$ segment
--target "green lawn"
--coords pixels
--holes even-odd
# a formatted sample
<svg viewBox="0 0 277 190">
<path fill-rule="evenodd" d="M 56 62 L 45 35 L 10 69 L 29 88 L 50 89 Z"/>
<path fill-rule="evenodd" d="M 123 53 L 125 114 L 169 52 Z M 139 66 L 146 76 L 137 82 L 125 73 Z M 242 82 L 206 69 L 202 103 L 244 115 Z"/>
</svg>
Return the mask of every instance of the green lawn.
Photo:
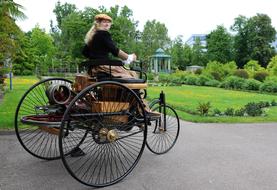
<svg viewBox="0 0 277 190">
<path fill-rule="evenodd" d="M 166 94 L 166 99 L 168 103 L 176 108 L 179 116 L 184 120 L 198 122 L 270 122 L 277 121 L 277 107 L 271 107 L 266 111 L 267 115 L 264 117 L 204 117 L 196 115 L 192 115 L 177 109 L 182 108 L 181 110 L 196 110 L 199 102 L 206 102 L 210 101 L 212 106 L 211 110 L 217 108 L 223 111 L 228 107 L 231 107 L 236 109 L 242 107 L 249 102 L 254 101 L 256 102 L 261 101 L 272 101 L 274 98 L 277 102 L 277 95 L 272 95 L 262 94 L 246 92 L 225 90 L 224 89 L 208 87 L 188 86 L 177 86 L 173 87 L 148 87 L 148 95 L 150 98 L 154 98 L 158 97 L 161 90 L 163 90 Z M 7 91 L 3 99 L 0 103 L 0 128 L 13 128 L 13 124 L 16 107 L 20 99 L 24 93 L 30 86 L 38 81 L 37 77 L 32 76 L 30 77 L 15 77 L 13 80 L 14 89 L 11 91 Z"/>
<path fill-rule="evenodd" d="M 9 90 L 5 93 L 4 98 L 0 103 L 0 129 L 7 128 L 13 128 L 14 126 L 14 117 L 17 105 L 18 104 L 20 99 L 27 89 L 39 80 L 36 77 L 32 76 L 28 77 L 17 77 L 13 78 L 13 90 L 11 91 Z M 7 87 L 9 87 L 9 80 L 7 80 L 8 84 L 7 83 Z"/>
<path fill-rule="evenodd" d="M 178 110 L 178 108 L 182 108 L 182 110 L 196 110 L 199 103 L 207 102 L 211 102 L 211 110 L 216 108 L 222 111 L 226 110 L 226 108 L 232 108 L 237 109 L 242 107 L 248 103 L 252 101 L 256 102 L 263 101 L 267 101 L 271 102 L 274 98 L 277 102 L 277 95 L 260 94 L 256 93 L 249 92 L 235 91 L 222 89 L 218 88 L 193 86 L 186 85 L 182 86 L 155 87 L 148 87 L 148 95 L 150 99 L 154 98 L 158 96 L 161 90 L 165 91 L 167 103 L 175 107 L 178 111 L 178 113 L 182 119 L 189 121 L 200 122 L 268 122 L 277 121 L 277 107 L 271 107 L 266 110 L 267 116 L 263 117 L 204 117 L 196 115 L 192 115 L 182 111 Z"/>
</svg>

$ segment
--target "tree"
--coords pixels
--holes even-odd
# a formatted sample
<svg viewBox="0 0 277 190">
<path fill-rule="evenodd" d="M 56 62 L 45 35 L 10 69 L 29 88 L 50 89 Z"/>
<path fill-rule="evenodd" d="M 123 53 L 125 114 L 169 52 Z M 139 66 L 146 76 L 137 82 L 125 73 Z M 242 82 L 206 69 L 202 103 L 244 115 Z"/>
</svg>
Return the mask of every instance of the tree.
<svg viewBox="0 0 277 190">
<path fill-rule="evenodd" d="M 184 58 L 183 66 L 182 66 L 185 70 L 185 66 L 187 66 L 191 65 L 192 59 L 192 48 L 187 44 L 185 44 L 183 48 L 183 53 L 184 51 L 183 56 L 183 60 Z"/>
<path fill-rule="evenodd" d="M 17 52 L 18 50 L 19 45 L 17 40 L 18 36 L 22 34 L 22 33 L 18 26 L 17 26 L 12 18 L 8 16 L 5 16 L 0 18 L 0 26 L 1 24 L 0 31 L 0 57 L 2 60 L 2 61 L 7 59 L 9 56 L 9 58 L 13 58 Z"/>
<path fill-rule="evenodd" d="M 21 11 L 25 8 L 21 5 L 16 3 L 12 0 L 1 0 L 0 3 L 0 10 L 1 18 L 6 17 L 10 17 L 15 20 L 20 19 L 22 20 L 26 18 L 26 15 Z"/>
<path fill-rule="evenodd" d="M 95 15 L 95 9 L 87 8 L 83 11 L 78 11 L 75 5 L 67 3 L 63 4 L 58 2 L 55 7 L 53 11 L 55 13 L 58 25 L 57 27 L 52 25 L 51 28 L 51 36 L 53 37 L 55 46 L 58 50 L 55 54 L 54 58 L 53 63 L 56 67 L 62 68 L 66 67 L 67 68 L 75 67 L 80 61 L 78 60 L 82 58 L 81 52 L 84 44 L 84 38 L 87 31 L 88 31 L 92 24 L 93 19 Z"/>
<path fill-rule="evenodd" d="M 184 59 L 184 49 L 183 45 L 182 36 L 177 36 L 177 37 L 173 42 L 173 44 L 171 48 L 171 53 L 172 61 L 173 65 L 175 65 L 181 70 L 185 70 Z"/>
<path fill-rule="evenodd" d="M 182 36 L 177 36 L 173 42 L 173 44 L 171 48 L 170 47 L 170 52 L 172 59 L 173 66 L 177 66 L 179 70 L 185 70 L 187 65 L 188 66 L 191 65 L 192 55 L 192 48 L 188 45 L 183 43 Z"/>
<path fill-rule="evenodd" d="M 20 19 L 22 20 L 26 18 L 25 14 L 21 11 L 24 8 L 19 4 L 18 4 L 11 0 L 1 0 L 0 3 L 0 54 L 0 58 L 3 59 L 10 57 L 12 58 L 15 54 L 18 47 L 17 41 L 16 40 L 18 35 L 21 35 L 22 33 L 18 26 L 16 25 L 15 21 L 16 19 Z"/>
<path fill-rule="evenodd" d="M 126 6 L 122 7 L 121 9 L 117 6 L 113 7 L 111 7 L 109 12 L 107 13 L 112 16 L 113 20 L 113 24 L 111 28 L 111 32 L 113 39 L 117 44 L 120 49 L 122 49 L 128 53 L 132 53 L 135 52 L 136 48 L 140 35 L 136 28 L 138 24 L 138 21 L 136 21 L 132 18 L 133 16 L 133 11 Z"/>
<path fill-rule="evenodd" d="M 17 54 L 21 51 L 20 46 L 18 42 L 18 40 L 23 34 L 18 26 L 16 25 L 15 20 L 20 19 L 22 20 L 26 18 L 25 14 L 21 11 L 24 8 L 19 4 L 18 4 L 11 0 L 1 0 L 0 3 L 0 56 L 0 62 L 4 63 L 5 62 L 9 61 L 13 61 Z"/>
<path fill-rule="evenodd" d="M 82 13 L 80 12 L 78 13 L 74 12 L 64 18 L 61 27 L 61 32 L 62 30 L 61 36 L 62 46 L 62 50 L 66 52 L 74 58 L 81 58 L 82 56 L 81 51 L 83 47 L 84 43 L 84 37 L 87 31 L 88 31 L 87 27 L 87 23 L 82 19 Z"/>
<path fill-rule="evenodd" d="M 227 62 L 232 60 L 233 59 L 232 50 L 233 49 L 232 44 L 232 39 L 231 34 L 228 33 L 226 28 L 223 26 L 217 26 L 217 28 L 207 35 L 207 40 L 206 38 L 207 44 L 207 58 L 212 61 L 218 61 L 223 63 L 227 63 Z"/>
<path fill-rule="evenodd" d="M 58 1 L 53 11 L 55 13 L 57 22 L 58 24 L 58 28 L 60 28 L 62 24 L 63 19 L 67 16 L 74 12 L 76 12 L 77 9 L 75 5 L 74 4 L 64 3 L 66 4 L 61 4 L 60 1 Z"/>
<path fill-rule="evenodd" d="M 235 22 L 231 29 L 237 33 L 235 37 L 234 44 L 236 61 L 241 69 L 249 60 L 253 59 L 258 61 L 261 66 L 266 67 L 270 59 L 274 54 L 274 50 L 271 44 L 275 39 L 276 31 L 271 24 L 271 18 L 264 14 L 258 14 L 250 18 L 249 19 L 243 16 L 238 16 L 240 17 L 235 18 Z"/>
<path fill-rule="evenodd" d="M 235 18 L 235 22 L 234 23 L 231 27 L 231 31 L 232 30 L 238 33 L 234 36 L 234 52 L 235 60 L 238 65 L 239 68 L 243 68 L 243 67 L 246 63 L 248 61 L 251 59 L 250 56 L 250 49 L 249 51 L 247 40 L 248 34 L 246 31 L 247 18 L 244 16 L 240 15 L 239 17 Z"/>
<path fill-rule="evenodd" d="M 53 38 L 42 29 L 39 28 L 39 26 L 35 26 L 37 27 L 33 28 L 29 35 L 29 43 L 25 50 L 26 50 L 27 54 L 31 54 L 32 58 L 32 62 L 34 66 L 38 68 L 38 72 L 42 73 L 42 74 L 48 71 L 49 70 L 47 69 L 52 67 L 52 62 L 53 56 L 56 50 L 56 49 L 53 42 Z"/>
<path fill-rule="evenodd" d="M 269 62 L 271 58 L 275 53 L 274 49 L 271 45 L 271 43 L 275 41 L 276 32 L 275 28 L 271 25 L 271 18 L 264 14 L 258 14 L 255 16 L 250 18 L 247 25 L 249 32 L 249 46 L 251 50 L 252 50 L 250 55 L 252 59 L 258 60 L 258 62 L 262 65 L 260 66 L 266 67 Z"/>
<path fill-rule="evenodd" d="M 168 30 L 165 25 L 165 24 L 159 22 L 155 20 L 151 20 L 153 21 L 147 21 L 144 27 L 141 38 L 141 42 L 144 50 L 142 57 L 145 59 L 149 59 L 147 58 L 152 55 L 156 50 L 156 49 L 161 48 L 166 49 L 169 47 L 170 43 L 170 39 L 168 36 Z"/>
<path fill-rule="evenodd" d="M 267 67 L 267 70 L 272 74 L 276 76 L 277 76 L 277 55 L 273 56 L 275 57 L 272 57 Z"/>
<path fill-rule="evenodd" d="M 35 60 L 35 53 L 33 48 L 31 47 L 30 38 L 31 33 L 29 31 L 28 33 L 21 35 L 19 39 L 18 39 L 20 47 L 19 46 L 20 51 L 15 55 L 13 62 L 13 73 L 16 75 L 31 75 L 34 73 L 35 65 L 36 65 Z"/>
<path fill-rule="evenodd" d="M 192 56 L 191 63 L 192 65 L 196 65 L 205 66 L 207 63 L 205 48 L 201 43 L 200 38 L 196 38 L 194 45 L 193 43 L 192 52 Z"/>
</svg>

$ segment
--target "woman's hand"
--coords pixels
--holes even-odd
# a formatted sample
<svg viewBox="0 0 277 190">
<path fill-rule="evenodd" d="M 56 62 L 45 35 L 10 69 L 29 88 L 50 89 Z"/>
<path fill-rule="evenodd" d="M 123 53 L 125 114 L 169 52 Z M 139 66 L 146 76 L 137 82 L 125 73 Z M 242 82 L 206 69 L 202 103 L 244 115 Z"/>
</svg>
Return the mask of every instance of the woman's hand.
<svg viewBox="0 0 277 190">
<path fill-rule="evenodd" d="M 129 64 L 135 61 L 136 61 L 137 57 L 136 54 L 132 53 L 134 54 L 129 54 L 127 59 L 122 62 L 125 64 Z"/>
<path fill-rule="evenodd" d="M 133 59 L 132 62 L 137 60 L 137 57 L 135 53 L 131 54 L 133 55 Z"/>
</svg>

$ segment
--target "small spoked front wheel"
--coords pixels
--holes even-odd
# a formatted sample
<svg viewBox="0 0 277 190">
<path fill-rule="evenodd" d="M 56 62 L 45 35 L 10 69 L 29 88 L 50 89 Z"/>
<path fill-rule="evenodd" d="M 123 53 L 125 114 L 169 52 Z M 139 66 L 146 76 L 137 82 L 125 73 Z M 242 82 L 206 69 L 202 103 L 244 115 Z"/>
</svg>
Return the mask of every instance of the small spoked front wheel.
<svg viewBox="0 0 277 190">
<path fill-rule="evenodd" d="M 61 157 L 64 164 L 69 173 L 78 181 L 86 185 L 96 187 L 104 187 L 119 182 L 131 172 L 138 162 L 143 152 L 146 143 L 147 127 L 145 112 L 142 104 L 136 93 L 120 83 L 112 82 L 98 82 L 86 88 L 82 91 L 72 100 L 63 117 L 59 138 L 59 144 Z"/>
<path fill-rule="evenodd" d="M 153 109 L 152 110 L 160 113 L 161 114 L 159 118 L 152 121 L 151 120 L 151 125 L 148 125 L 147 140 L 146 144 L 150 151 L 156 154 L 163 154 L 169 151 L 175 144 L 177 140 L 179 133 L 180 128 L 180 124 L 178 116 L 176 112 L 173 108 L 168 105 L 158 104 L 152 105 Z"/>
</svg>

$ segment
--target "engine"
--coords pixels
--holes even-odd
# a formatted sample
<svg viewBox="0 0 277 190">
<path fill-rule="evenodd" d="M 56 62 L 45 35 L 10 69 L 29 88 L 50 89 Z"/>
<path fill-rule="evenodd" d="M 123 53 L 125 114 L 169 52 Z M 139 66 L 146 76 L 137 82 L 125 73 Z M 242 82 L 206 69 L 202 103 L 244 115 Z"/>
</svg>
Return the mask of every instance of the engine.
<svg viewBox="0 0 277 190">
<path fill-rule="evenodd" d="M 71 97 L 71 89 L 67 86 L 63 84 L 53 83 L 46 89 L 46 94 L 49 100 L 49 103 L 52 104 L 65 104 L 69 102 Z"/>
</svg>

